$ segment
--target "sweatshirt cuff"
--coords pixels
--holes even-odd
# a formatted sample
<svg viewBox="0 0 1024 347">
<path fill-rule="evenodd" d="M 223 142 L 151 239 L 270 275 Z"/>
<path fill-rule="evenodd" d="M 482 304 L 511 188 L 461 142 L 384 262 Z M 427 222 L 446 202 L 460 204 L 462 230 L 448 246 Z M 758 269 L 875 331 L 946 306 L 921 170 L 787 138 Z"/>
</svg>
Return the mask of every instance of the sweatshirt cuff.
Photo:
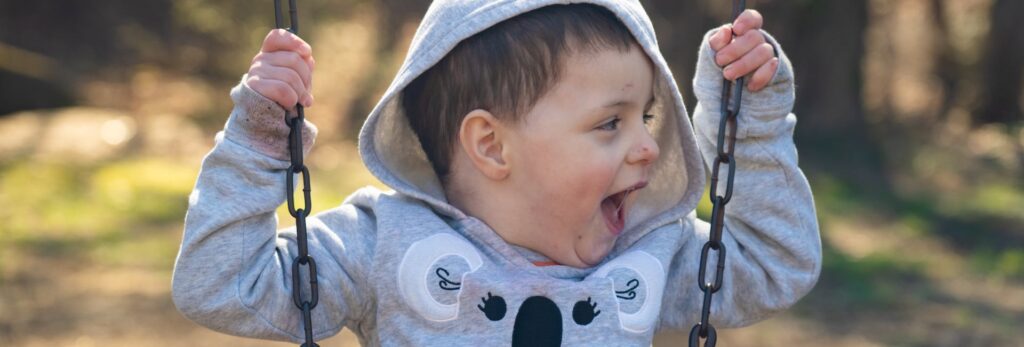
<svg viewBox="0 0 1024 347">
<path fill-rule="evenodd" d="M 225 138 L 241 145 L 246 148 L 276 159 L 286 161 L 290 161 L 290 154 L 288 148 L 289 127 L 285 122 L 286 111 L 281 106 L 250 88 L 245 82 L 247 75 L 243 75 L 241 82 L 231 90 L 230 95 L 235 105 L 225 125 Z M 304 156 L 309 153 L 318 131 L 314 124 L 305 119 L 302 131 L 303 149 Z M 295 117 L 294 113 L 286 115 L 290 118 Z"/>
<path fill-rule="evenodd" d="M 792 112 L 795 96 L 794 77 L 791 63 L 779 44 L 770 34 L 761 30 L 767 42 L 772 45 L 779 60 L 775 74 L 765 88 L 753 93 L 744 86 L 742 96 L 739 118 L 740 126 L 736 137 L 757 137 L 770 135 L 785 127 L 786 116 Z M 714 112 L 705 112 L 709 119 L 695 119 L 695 123 L 706 123 L 717 129 L 721 92 L 723 77 L 722 68 L 715 63 L 715 52 L 710 46 L 709 39 L 718 29 L 713 29 L 705 35 L 700 49 L 695 77 L 693 82 L 694 92 L 700 102 L 707 108 L 713 107 Z M 712 113 L 716 117 L 709 117 Z"/>
</svg>

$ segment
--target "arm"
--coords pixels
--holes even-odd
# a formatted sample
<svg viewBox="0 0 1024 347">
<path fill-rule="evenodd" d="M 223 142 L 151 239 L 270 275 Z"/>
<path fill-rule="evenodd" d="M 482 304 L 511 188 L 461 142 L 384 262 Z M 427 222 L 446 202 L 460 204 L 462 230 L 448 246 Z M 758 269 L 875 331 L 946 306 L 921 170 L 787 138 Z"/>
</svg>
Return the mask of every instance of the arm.
<svg viewBox="0 0 1024 347">
<path fill-rule="evenodd" d="M 284 109 L 241 83 L 231 93 L 235 106 L 223 132 L 219 134 L 216 145 L 204 160 L 196 185 L 190 197 L 182 244 L 175 264 L 172 295 L 177 308 L 189 319 L 215 330 L 235 335 L 300 342 L 302 334 L 301 314 L 292 301 L 292 262 L 297 253 L 294 227 L 278 231 L 275 210 L 285 199 L 285 175 L 288 167 L 286 146 L 287 132 Z M 340 207 L 308 218 L 309 253 L 318 262 L 319 304 L 313 311 L 314 334 L 321 339 L 337 333 L 343 325 L 353 326 L 365 317 L 372 301 L 366 278 L 375 241 L 373 214 L 354 204 L 345 204 Z M 307 121 L 304 131 L 307 142 L 303 149 L 308 152 L 316 129 Z"/>
<path fill-rule="evenodd" d="M 765 37 L 774 47 L 779 59 L 778 69 L 765 88 L 755 92 L 744 89 L 735 151 L 736 169 L 733 198 L 727 206 L 722 241 L 727 250 L 725 276 L 722 289 L 713 295 L 711 323 L 717 327 L 734 327 L 752 324 L 790 306 L 807 293 L 817 281 L 821 265 L 821 246 L 813 199 L 808 183 L 798 166 L 797 152 L 792 140 L 796 117 L 791 113 L 794 97 L 793 73 L 790 63 L 776 41 L 765 33 Z M 665 302 L 670 313 L 663 318 L 663 326 L 687 331 L 698 321 L 703 295 L 696 283 L 701 248 L 709 237 L 709 224 L 690 215 L 683 224 L 694 231 L 694 238 L 687 241 L 673 262 Z M 723 71 L 714 61 L 715 53 L 707 42 L 713 31 L 704 37 L 693 87 L 699 101 L 693 117 L 697 139 L 707 166 L 715 158 Z M 709 259 L 708 280 L 713 280 L 715 256 L 713 251 Z M 724 193 L 724 182 L 719 191 Z"/>
</svg>

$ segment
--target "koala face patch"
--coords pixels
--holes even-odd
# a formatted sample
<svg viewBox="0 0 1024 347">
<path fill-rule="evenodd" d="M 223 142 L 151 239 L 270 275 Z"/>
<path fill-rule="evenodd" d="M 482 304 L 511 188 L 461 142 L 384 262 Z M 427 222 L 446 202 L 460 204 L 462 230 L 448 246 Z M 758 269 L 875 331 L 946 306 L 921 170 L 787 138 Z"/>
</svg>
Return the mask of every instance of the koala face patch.
<svg viewBox="0 0 1024 347">
<path fill-rule="evenodd" d="M 660 261 L 644 251 L 632 251 L 615 258 L 596 270 L 582 282 L 577 282 L 543 278 L 521 278 L 514 272 L 488 266 L 475 247 L 462 238 L 452 234 L 435 234 L 412 244 L 407 250 L 399 267 L 398 286 L 404 302 L 423 319 L 439 323 L 454 324 L 453 331 L 469 331 L 487 336 L 494 334 L 511 337 L 511 346 L 561 346 L 566 334 L 590 333 L 579 329 L 596 329 L 591 326 L 597 323 L 603 329 L 617 327 L 626 333 L 643 334 L 653 329 L 659 314 L 665 274 Z"/>
</svg>

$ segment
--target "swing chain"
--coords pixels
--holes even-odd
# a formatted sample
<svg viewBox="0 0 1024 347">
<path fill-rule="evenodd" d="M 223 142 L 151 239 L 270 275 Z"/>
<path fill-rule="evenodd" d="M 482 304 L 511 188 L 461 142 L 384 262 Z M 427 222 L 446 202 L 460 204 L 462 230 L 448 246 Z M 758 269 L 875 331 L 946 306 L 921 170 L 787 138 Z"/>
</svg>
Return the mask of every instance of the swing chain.
<svg viewBox="0 0 1024 347">
<path fill-rule="evenodd" d="M 302 131 L 305 122 L 303 105 L 295 105 L 296 114 L 293 118 L 286 114 L 285 121 L 289 128 L 288 145 L 291 162 L 286 175 L 286 193 L 288 210 L 291 216 L 295 218 L 296 235 L 298 254 L 294 259 L 292 265 L 292 296 L 293 302 L 302 312 L 305 342 L 299 347 L 320 347 L 313 339 L 312 310 L 318 303 L 318 289 L 316 261 L 308 252 L 308 240 L 306 226 L 306 218 L 311 211 L 310 176 L 308 168 L 304 165 Z M 298 34 L 298 26 L 296 0 L 289 0 L 289 11 L 290 27 L 285 28 L 293 34 Z M 304 205 L 297 209 L 295 205 L 295 174 L 302 175 L 302 192 Z M 301 294 L 302 282 L 302 266 L 307 267 L 310 294 L 308 299 L 304 299 Z M 275 14 L 275 23 L 277 28 L 284 28 L 280 5 L 280 0 L 274 0 Z"/>
<path fill-rule="evenodd" d="M 739 77 L 735 83 L 724 78 L 721 99 L 721 114 L 716 145 L 717 155 L 713 163 L 709 195 L 712 205 L 709 240 L 703 245 L 700 258 L 698 278 L 698 287 L 703 293 L 703 299 L 700 320 L 691 330 L 689 337 L 689 347 L 700 347 L 700 340 L 705 338 L 705 346 L 714 347 L 717 342 L 717 333 L 709 320 L 713 294 L 722 288 L 726 255 L 726 248 L 721 240 L 724 227 L 725 206 L 731 200 L 736 167 L 734 153 L 737 129 L 737 120 L 740 109 L 744 77 Z M 706 278 L 708 261 L 711 249 L 716 251 L 715 273 L 714 282 L 709 282 Z M 724 195 L 719 195 L 718 188 L 720 168 L 722 164 L 727 165 Z M 733 0 L 733 10 L 732 17 L 734 21 L 745 8 L 745 0 Z"/>
</svg>

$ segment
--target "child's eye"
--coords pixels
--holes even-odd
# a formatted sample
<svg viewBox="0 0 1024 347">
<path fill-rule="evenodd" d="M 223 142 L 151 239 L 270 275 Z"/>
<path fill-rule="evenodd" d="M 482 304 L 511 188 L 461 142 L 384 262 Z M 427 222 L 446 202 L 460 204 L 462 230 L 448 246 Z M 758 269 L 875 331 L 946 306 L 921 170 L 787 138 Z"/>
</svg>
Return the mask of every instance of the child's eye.
<svg viewBox="0 0 1024 347">
<path fill-rule="evenodd" d="M 654 115 L 650 114 L 645 114 L 643 117 L 643 121 L 645 125 L 649 125 L 653 120 L 655 117 Z"/>
<path fill-rule="evenodd" d="M 621 121 L 617 116 L 616 117 L 609 121 L 597 127 L 597 129 L 601 130 L 610 131 L 616 130 L 618 127 L 618 125 Z"/>
</svg>

